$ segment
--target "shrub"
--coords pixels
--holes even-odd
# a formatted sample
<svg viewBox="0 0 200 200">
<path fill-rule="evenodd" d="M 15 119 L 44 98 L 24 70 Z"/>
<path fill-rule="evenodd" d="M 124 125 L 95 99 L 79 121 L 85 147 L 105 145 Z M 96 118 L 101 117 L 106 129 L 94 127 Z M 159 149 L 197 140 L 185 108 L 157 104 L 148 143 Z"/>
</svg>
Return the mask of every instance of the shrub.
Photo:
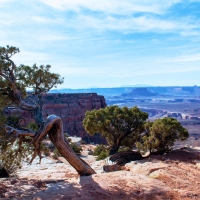
<svg viewBox="0 0 200 200">
<path fill-rule="evenodd" d="M 104 145 L 100 144 L 102 145 L 97 145 L 95 149 L 94 148 L 94 152 L 93 155 L 98 157 L 97 158 L 96 160 L 98 161 L 99 160 L 105 159 L 107 156 L 108 158 L 109 152 Z"/>
<path fill-rule="evenodd" d="M 46 142 L 42 142 L 40 147 L 41 153 L 42 151 L 45 156 L 49 156 L 50 154 L 50 149 L 48 147 L 48 143 Z"/>
<path fill-rule="evenodd" d="M 95 149 L 94 150 L 93 156 L 94 154 L 94 156 L 98 156 L 104 149 L 105 151 L 105 149 L 104 145 L 100 144 L 102 145 L 97 145 Z"/>
<path fill-rule="evenodd" d="M 98 160 L 96 161 L 102 160 L 108 157 L 109 155 L 109 151 L 104 150 L 102 151 L 101 152 L 98 156 L 96 160 Z"/>
<path fill-rule="evenodd" d="M 34 122 L 30 122 L 27 126 L 27 128 L 31 129 L 36 132 L 37 132 L 38 129 L 38 125 Z"/>
<path fill-rule="evenodd" d="M 119 148 L 118 152 L 121 152 L 130 150 L 132 150 L 128 147 L 123 146 Z"/>
<path fill-rule="evenodd" d="M 183 141 L 187 139 L 188 137 L 188 132 L 176 119 L 172 118 L 161 118 L 163 119 L 158 119 L 153 122 L 149 122 L 145 124 L 145 132 L 141 137 L 140 141 L 136 143 L 136 145 L 138 149 L 141 153 L 145 153 L 149 151 L 150 153 L 154 152 L 161 153 L 165 153 L 171 150 L 172 147 L 177 140 Z"/>
<path fill-rule="evenodd" d="M 62 156 L 61 155 L 57 148 L 55 148 L 53 152 L 54 153 L 53 156 L 54 159 L 59 159 L 57 158 Z"/>
<path fill-rule="evenodd" d="M 75 143 L 71 142 L 70 145 L 75 153 L 78 154 L 80 154 L 82 150 L 82 147 L 79 145 Z"/>
<path fill-rule="evenodd" d="M 28 162 L 29 160 L 29 155 L 31 155 L 32 151 L 32 146 L 27 142 L 25 142 L 20 145 L 19 139 L 16 139 L 16 135 L 9 134 L 9 138 L 4 128 L 5 124 L 13 125 L 14 127 L 18 126 L 20 118 L 21 117 L 15 116 L 11 116 L 8 118 L 2 113 L 4 112 L 0 112 L 0 169 L 1 171 L 5 171 L 9 176 L 15 174 L 17 170 L 17 169 L 21 168 L 22 164 L 23 161 Z"/>
</svg>

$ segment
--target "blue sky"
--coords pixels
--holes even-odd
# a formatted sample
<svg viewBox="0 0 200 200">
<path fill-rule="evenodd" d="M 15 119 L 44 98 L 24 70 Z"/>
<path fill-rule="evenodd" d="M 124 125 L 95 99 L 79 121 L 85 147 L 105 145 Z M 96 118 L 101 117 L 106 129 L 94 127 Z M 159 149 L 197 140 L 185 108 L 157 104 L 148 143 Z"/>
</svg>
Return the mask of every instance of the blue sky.
<svg viewBox="0 0 200 200">
<path fill-rule="evenodd" d="M 18 64 L 51 64 L 53 72 L 60 73 L 65 79 L 64 84 L 59 88 L 76 88 L 103 87 L 116 87 L 124 85 L 132 85 L 143 84 L 157 86 L 187 86 L 200 85 L 200 0 L 108 0 L 34 0 L 30 1 L 26 0 L 0 0 L 0 46 L 10 45 L 15 46 L 20 48 L 20 53 L 12 58 Z"/>
</svg>

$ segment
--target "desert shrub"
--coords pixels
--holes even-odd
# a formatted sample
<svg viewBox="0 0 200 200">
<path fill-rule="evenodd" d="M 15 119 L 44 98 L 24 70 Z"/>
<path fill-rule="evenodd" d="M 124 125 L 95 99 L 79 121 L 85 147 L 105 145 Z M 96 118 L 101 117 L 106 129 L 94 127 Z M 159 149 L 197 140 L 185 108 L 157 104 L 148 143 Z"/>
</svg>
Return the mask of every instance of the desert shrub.
<svg viewBox="0 0 200 200">
<path fill-rule="evenodd" d="M 71 142 L 70 145 L 75 153 L 78 154 L 80 154 L 82 150 L 82 147 L 79 145 L 75 143 Z"/>
<path fill-rule="evenodd" d="M 10 134 L 6 133 L 5 128 L 4 129 L 5 124 L 12 125 L 13 127 L 17 127 L 19 123 L 20 117 L 16 116 L 9 116 L 7 119 L 3 112 L 0 112 L 0 171 L 5 170 L 9 176 L 15 174 L 18 169 L 21 168 L 23 161 L 28 162 L 30 156 L 32 152 L 32 146 L 27 142 L 25 142 L 20 145 L 20 143 L 19 139 L 16 139 L 16 135 L 12 134 Z M 28 142 L 28 137 L 27 140 Z"/>
<path fill-rule="evenodd" d="M 120 146 L 125 145 L 132 146 L 134 142 L 136 142 L 138 137 L 143 131 L 143 125 L 148 117 L 148 114 L 142 111 L 136 107 L 132 108 L 124 107 L 120 107 L 115 105 L 113 106 L 107 106 L 107 107 L 96 110 L 87 111 L 86 116 L 83 121 L 83 125 L 85 129 L 89 135 L 94 135 L 98 133 L 107 140 L 107 141 L 111 148 L 110 149 L 109 155 L 114 155 L 112 154 L 117 153 Z"/>
<path fill-rule="evenodd" d="M 98 156 L 96 160 L 98 160 L 96 161 L 102 160 L 108 157 L 109 155 L 109 151 L 108 150 L 105 150 L 101 151 L 101 152 Z"/>
<path fill-rule="evenodd" d="M 27 128 L 31 129 L 36 132 L 37 132 L 38 129 L 38 125 L 34 122 L 30 122 L 27 126 Z"/>
<path fill-rule="evenodd" d="M 22 119 L 19 115 L 11 115 L 7 117 L 6 118 L 6 124 L 9 126 L 13 126 L 11 127 L 18 128 L 19 126 L 19 124 Z"/>
<path fill-rule="evenodd" d="M 163 119 L 158 119 L 153 122 L 149 122 L 145 124 L 145 131 L 143 135 L 141 137 L 140 141 L 137 142 L 136 145 L 139 151 L 142 153 L 150 152 L 150 153 L 154 152 L 161 153 L 165 153 L 170 151 L 175 142 L 179 140 L 182 141 L 186 140 L 188 137 L 188 132 L 176 119 L 172 118 L 161 118 Z"/>
<path fill-rule="evenodd" d="M 46 156 L 49 156 L 50 154 L 50 149 L 48 147 L 48 143 L 46 142 L 42 142 L 40 148 L 41 152 Z"/>
<path fill-rule="evenodd" d="M 27 162 L 31 160 L 30 159 L 29 157 L 32 152 L 32 151 L 29 146 L 30 145 L 24 144 L 22 145 L 20 149 L 16 148 L 17 144 L 16 144 L 12 146 L 14 147 L 8 147 L 7 150 L 0 155 L 0 168 L 2 168 L 6 170 L 9 175 L 11 175 L 15 174 L 17 170 L 21 168 L 22 166 L 23 161 Z"/>
<path fill-rule="evenodd" d="M 93 155 L 96 156 L 98 156 L 104 149 L 105 151 L 105 149 L 104 145 L 100 144 L 102 145 L 98 145 L 95 147 Z"/>
<path fill-rule="evenodd" d="M 125 146 L 121 146 L 118 151 L 119 152 L 121 152 L 131 150 L 130 148 Z"/>
<path fill-rule="evenodd" d="M 100 144 L 102 145 L 97 145 L 95 149 L 94 150 L 93 155 L 98 157 L 97 158 L 96 160 L 98 161 L 99 160 L 106 159 L 104 158 L 108 157 L 109 153 L 109 150 L 105 147 L 107 146 Z"/>
<path fill-rule="evenodd" d="M 51 156 L 55 159 L 59 159 L 57 158 L 62 156 L 61 155 L 57 148 L 55 148 L 53 152 L 53 156 Z"/>
</svg>

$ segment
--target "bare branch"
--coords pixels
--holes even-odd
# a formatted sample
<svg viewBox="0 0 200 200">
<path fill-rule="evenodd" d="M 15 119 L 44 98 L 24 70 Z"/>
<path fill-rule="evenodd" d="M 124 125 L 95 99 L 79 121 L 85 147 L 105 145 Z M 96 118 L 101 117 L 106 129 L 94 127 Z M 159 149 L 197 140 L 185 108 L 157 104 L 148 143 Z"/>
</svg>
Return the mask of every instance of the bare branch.
<svg viewBox="0 0 200 200">
<path fill-rule="evenodd" d="M 31 136 L 31 137 L 35 136 L 36 133 L 30 129 L 26 129 L 22 130 L 20 129 L 16 129 L 10 126 L 6 125 L 5 128 L 6 132 L 9 134 L 13 133 L 16 134 L 17 138 L 20 136 Z"/>
</svg>

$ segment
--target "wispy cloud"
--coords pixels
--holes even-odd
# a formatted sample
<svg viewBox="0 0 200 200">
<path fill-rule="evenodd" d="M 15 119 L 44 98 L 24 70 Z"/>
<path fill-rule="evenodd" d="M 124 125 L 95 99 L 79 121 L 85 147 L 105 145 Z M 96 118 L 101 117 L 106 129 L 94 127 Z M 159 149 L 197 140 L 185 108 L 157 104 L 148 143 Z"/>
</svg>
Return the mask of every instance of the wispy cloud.
<svg viewBox="0 0 200 200">
<path fill-rule="evenodd" d="M 88 0 L 83 1 L 81 0 L 56 0 L 58 1 L 50 0 L 40 0 L 50 6 L 56 9 L 60 9 L 66 11 L 70 10 L 78 13 L 77 15 L 64 19 L 64 23 L 67 27 L 71 27 L 78 30 L 85 28 L 101 30 L 114 30 L 121 31 L 124 33 L 137 32 L 141 32 L 150 31 L 158 33 L 167 32 L 172 33 L 176 33 L 182 36 L 198 36 L 200 33 L 200 20 L 197 18 L 184 17 L 176 17 L 172 15 L 165 17 L 163 17 L 167 12 L 170 8 L 178 3 L 182 3 L 184 1 L 178 0 L 161 1 L 157 0 L 147 0 L 143 1 L 135 0 L 136 1 L 128 0 L 121 1 L 111 0 L 107 1 L 107 0 L 98 1 Z M 95 13 L 86 12 L 85 9 L 90 11 L 94 11 Z"/>
<path fill-rule="evenodd" d="M 0 10 L 0 31 L 1 45 L 13 45 L 19 47 L 21 51 L 19 55 L 14 56 L 14 59 L 17 64 L 21 63 L 31 65 L 34 63 L 41 64 L 51 64 L 53 71 L 61 74 L 66 77 L 66 84 L 73 85 L 82 86 L 83 82 L 88 85 L 120 85 L 144 83 L 153 85 L 158 80 L 163 83 L 169 80 L 175 83 L 179 78 L 183 82 L 188 80 L 188 74 L 193 75 L 200 74 L 200 38 L 200 17 L 198 7 L 200 0 L 143 0 L 103 0 L 99 1 L 95 0 L 36 0 L 32 1 L 0 0 L 0 6 L 5 7 Z M 193 80 L 193 82 L 199 83 L 199 77 Z M 172 74 L 175 78 L 173 80 L 169 78 Z"/>
<path fill-rule="evenodd" d="M 0 3 L 0 7 L 5 7 L 7 5 L 5 4 L 13 1 L 15 0 L 1 0 Z"/>
<path fill-rule="evenodd" d="M 159 14 L 163 13 L 163 12 L 174 4 L 179 2 L 182 0 L 170 0 L 166 1 L 166 0 L 162 1 L 158 0 L 147 0 L 143 1 L 139 0 L 122 0 L 124 1 L 118 0 L 108 0 L 110 1 L 104 0 L 99 1 L 89 0 L 72 0 L 74 1 L 68 0 L 56 0 L 58 1 L 50 0 L 40 0 L 47 4 L 57 9 L 66 10 L 70 10 L 79 11 L 83 8 L 95 11 L 114 14 L 128 14 L 136 12 L 143 12 Z"/>
<path fill-rule="evenodd" d="M 33 65 L 37 60 L 37 64 L 41 65 L 44 64 L 48 64 L 48 61 L 51 60 L 51 56 L 46 53 L 41 52 L 37 52 L 25 51 L 22 50 L 19 54 L 14 55 L 13 58 L 15 62 L 17 65 L 22 64 Z"/>
</svg>

